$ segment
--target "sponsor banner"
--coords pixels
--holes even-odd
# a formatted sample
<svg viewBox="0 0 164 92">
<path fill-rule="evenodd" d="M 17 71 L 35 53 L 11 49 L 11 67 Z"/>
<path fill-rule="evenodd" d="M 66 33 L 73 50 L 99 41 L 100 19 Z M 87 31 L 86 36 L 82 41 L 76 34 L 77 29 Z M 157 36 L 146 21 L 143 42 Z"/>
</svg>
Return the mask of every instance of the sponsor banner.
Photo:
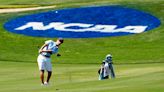
<svg viewBox="0 0 164 92">
<path fill-rule="evenodd" d="M 47 12 L 29 15 L 10 20 L 4 24 L 4 28 L 11 32 L 30 36 L 41 37 L 48 37 L 53 38 L 53 37 L 74 38 L 84 38 L 103 37 L 120 36 L 132 34 L 136 34 L 151 30 L 159 26 L 161 21 L 157 18 L 147 13 L 138 10 L 116 6 L 98 6 L 96 7 L 92 7 L 72 8 L 59 10 L 55 10 Z"/>
</svg>

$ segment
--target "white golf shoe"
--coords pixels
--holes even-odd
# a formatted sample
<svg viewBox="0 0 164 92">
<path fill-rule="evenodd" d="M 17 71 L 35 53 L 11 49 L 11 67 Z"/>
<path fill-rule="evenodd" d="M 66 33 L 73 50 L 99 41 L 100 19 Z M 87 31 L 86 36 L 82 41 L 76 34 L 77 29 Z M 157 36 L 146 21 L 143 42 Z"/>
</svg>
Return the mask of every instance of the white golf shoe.
<svg viewBox="0 0 164 92">
<path fill-rule="evenodd" d="M 44 85 L 47 86 L 50 84 L 48 82 L 44 82 Z"/>
</svg>

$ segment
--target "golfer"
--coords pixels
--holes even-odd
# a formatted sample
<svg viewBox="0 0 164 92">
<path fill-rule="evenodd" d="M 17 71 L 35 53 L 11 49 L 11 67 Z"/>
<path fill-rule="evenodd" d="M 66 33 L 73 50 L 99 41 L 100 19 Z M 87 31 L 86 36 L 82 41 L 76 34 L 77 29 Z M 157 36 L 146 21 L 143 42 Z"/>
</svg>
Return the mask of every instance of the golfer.
<svg viewBox="0 0 164 92">
<path fill-rule="evenodd" d="M 57 42 L 55 42 L 52 40 L 45 41 L 45 44 L 41 47 L 39 51 L 39 55 L 37 59 L 38 65 L 40 72 L 41 85 L 48 85 L 49 83 L 50 77 L 51 79 L 52 71 L 51 56 L 53 54 L 57 54 L 57 56 L 59 56 L 61 55 L 56 53 L 58 53 L 59 46 L 65 41 L 61 38 L 59 38 L 55 41 Z M 47 79 L 48 80 L 44 81 L 44 71 L 46 70 L 48 72 Z"/>
</svg>

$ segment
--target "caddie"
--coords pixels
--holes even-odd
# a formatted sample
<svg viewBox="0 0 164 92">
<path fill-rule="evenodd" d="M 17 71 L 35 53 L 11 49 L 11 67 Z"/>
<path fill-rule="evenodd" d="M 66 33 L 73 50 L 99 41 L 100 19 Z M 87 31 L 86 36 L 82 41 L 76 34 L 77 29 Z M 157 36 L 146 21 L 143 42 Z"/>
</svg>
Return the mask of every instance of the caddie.
<svg viewBox="0 0 164 92">
<path fill-rule="evenodd" d="M 109 75 L 110 73 L 111 78 L 115 78 L 115 74 L 113 66 L 112 57 L 112 56 L 113 55 L 110 54 L 106 55 L 106 57 L 104 61 L 105 63 L 106 61 L 105 66 L 108 66 L 110 70 Z"/>
<path fill-rule="evenodd" d="M 99 80 L 109 79 L 109 76 L 111 76 L 111 78 L 115 78 L 114 68 L 113 67 L 112 56 L 113 55 L 110 54 L 106 55 L 105 61 L 104 59 L 101 66 L 101 67 L 98 72 L 99 74 Z"/>
</svg>

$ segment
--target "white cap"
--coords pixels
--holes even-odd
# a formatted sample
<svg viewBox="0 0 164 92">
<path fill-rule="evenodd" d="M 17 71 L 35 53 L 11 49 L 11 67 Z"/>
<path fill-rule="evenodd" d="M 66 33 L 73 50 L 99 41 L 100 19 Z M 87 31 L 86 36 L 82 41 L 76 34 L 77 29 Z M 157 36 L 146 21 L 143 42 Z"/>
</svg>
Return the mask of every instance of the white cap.
<svg viewBox="0 0 164 92">
<path fill-rule="evenodd" d="M 113 56 L 111 54 L 107 54 L 106 57 L 107 58 L 111 58 Z"/>
</svg>

